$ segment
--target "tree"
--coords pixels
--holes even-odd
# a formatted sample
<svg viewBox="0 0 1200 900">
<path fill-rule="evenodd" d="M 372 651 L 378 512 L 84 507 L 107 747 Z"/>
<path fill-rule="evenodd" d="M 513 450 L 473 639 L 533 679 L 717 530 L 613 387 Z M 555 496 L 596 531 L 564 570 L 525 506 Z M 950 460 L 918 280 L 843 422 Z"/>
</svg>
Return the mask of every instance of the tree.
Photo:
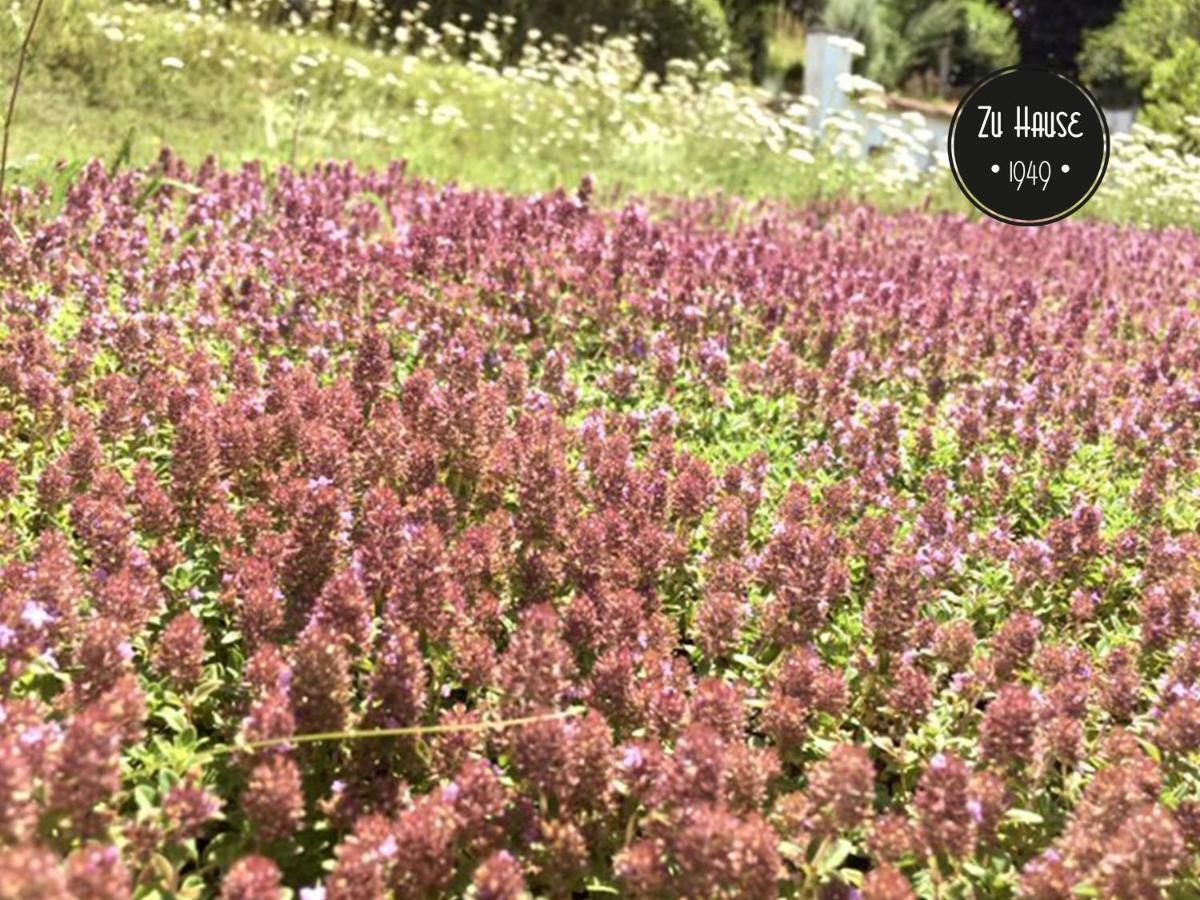
<svg viewBox="0 0 1200 900">
<path fill-rule="evenodd" d="M 985 0 L 908 0 L 827 0 L 822 13 L 822 21 L 826 26 L 853 36 L 866 46 L 866 75 L 890 87 L 902 86 L 914 73 L 941 69 L 948 60 L 949 70 L 940 73 L 945 82 L 962 83 L 972 81 L 989 71 L 1018 62 L 1017 37 L 1011 15 Z"/>
<path fill-rule="evenodd" d="M 1016 25 L 1022 62 L 1045 65 L 1073 73 L 1077 71 L 1077 59 L 1086 31 L 1104 26 L 1111 22 L 1121 8 L 1121 0 L 1009 0 L 1004 6 L 1011 14 Z"/>
<path fill-rule="evenodd" d="M 766 75 L 768 31 L 768 12 L 778 5 L 778 0 L 720 0 L 736 48 L 744 55 L 751 79 L 760 84 Z"/>
<path fill-rule="evenodd" d="M 1110 102 L 1130 101 L 1141 97 L 1146 103 L 1141 119 L 1153 128 L 1178 134 L 1184 138 L 1186 148 L 1193 149 L 1200 145 L 1194 124 L 1187 119 L 1200 115 L 1200 0 L 1129 0 L 1128 4 L 1108 27 L 1088 33 L 1080 59 L 1080 70 L 1085 79 L 1098 87 Z"/>
</svg>

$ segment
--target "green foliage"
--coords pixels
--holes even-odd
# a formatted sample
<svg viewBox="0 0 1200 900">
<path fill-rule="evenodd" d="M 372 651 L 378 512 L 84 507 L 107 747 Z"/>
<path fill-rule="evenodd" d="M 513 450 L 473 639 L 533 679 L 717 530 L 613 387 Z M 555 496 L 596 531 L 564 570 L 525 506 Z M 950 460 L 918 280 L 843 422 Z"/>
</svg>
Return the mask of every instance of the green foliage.
<svg viewBox="0 0 1200 900">
<path fill-rule="evenodd" d="M 549 190 L 593 172 L 603 186 L 641 192 L 731 191 L 744 196 L 778 196 L 803 201 L 819 196 L 873 190 L 857 160 L 799 161 L 789 155 L 808 113 L 802 109 L 786 120 L 747 85 L 725 83 L 694 65 L 673 66 L 673 77 L 654 81 L 630 41 L 613 37 L 571 55 L 547 38 L 531 46 L 520 68 L 479 54 L 466 66 L 446 38 L 382 51 L 317 26 L 294 29 L 260 26 L 243 15 L 222 15 L 206 7 L 195 16 L 163 4 L 111 4 L 104 0 L 68 0 L 70 7 L 48 4 L 31 64 L 19 126 L 13 135 L 13 184 L 45 177 L 54 182 L 56 161 L 100 157 L 117 167 L 146 164 L 166 145 L 195 163 L 211 154 L 230 167 L 249 160 L 303 164 L 333 158 L 380 166 L 402 157 L 419 176 L 528 193 Z M 6 58 L 20 36 L 7 15 L 0 15 L 0 61 Z M 938 194 L 953 198 L 948 177 L 938 184 Z"/>
<path fill-rule="evenodd" d="M 1150 82 L 1146 92 L 1147 105 L 1142 115 L 1145 124 L 1156 130 L 1177 134 L 1182 138 L 1184 149 L 1200 154 L 1200 41 L 1186 36 L 1178 42 L 1174 54 L 1156 63 L 1151 70 Z"/>
<path fill-rule="evenodd" d="M 982 75 L 990 71 L 1019 62 L 1020 52 L 1017 34 L 1012 18 L 1008 14 L 985 0 L 969 0 L 964 4 L 965 20 L 965 32 L 960 59 L 962 68 L 972 67 Z"/>
<path fill-rule="evenodd" d="M 645 35 L 647 52 L 644 58 L 651 69 L 661 72 L 667 61 L 674 59 L 706 61 L 726 55 L 730 46 L 730 31 L 719 0 L 644 0 L 636 5 L 632 21 L 637 22 L 637 31 Z"/>
<path fill-rule="evenodd" d="M 1080 72 L 1085 79 L 1101 81 L 1122 76 L 1135 89 L 1141 90 L 1149 86 L 1156 64 L 1174 55 L 1186 40 L 1200 38 L 1200 0 L 1130 0 L 1112 24 L 1087 35 L 1080 58 Z"/>
<path fill-rule="evenodd" d="M 803 91 L 803 76 L 805 53 L 806 34 L 803 28 L 797 25 L 776 28 L 768 36 L 767 72 L 779 79 L 790 92 L 799 93 Z"/>
<path fill-rule="evenodd" d="M 936 68 L 939 54 L 943 48 L 953 46 L 958 33 L 965 25 L 964 4 L 958 0 L 938 0 L 932 4 L 917 0 L 894 0 L 884 8 L 888 39 L 884 44 L 881 52 L 869 60 L 868 75 L 889 86 L 899 86 L 914 72 L 921 69 Z"/>
<path fill-rule="evenodd" d="M 849 195 L 888 207 L 924 201 L 957 211 L 967 206 L 946 172 L 935 170 L 910 179 L 885 155 L 870 161 L 831 154 L 808 130 L 804 107 L 772 108 L 765 93 L 687 65 L 662 82 L 648 77 L 632 43 L 615 37 L 572 56 L 547 43 L 529 49 L 534 58 L 512 68 L 475 51 L 468 66 L 446 46 L 375 50 L 350 36 L 338 37 L 321 28 L 280 29 L 204 9 L 195 15 L 163 4 L 111 4 L 105 0 L 67 0 L 47 5 L 35 41 L 10 154 L 10 184 L 50 183 L 60 207 L 69 175 L 80 161 L 101 158 L 110 170 L 147 164 L 167 145 L 193 163 L 211 155 L 230 168 L 249 160 L 270 164 L 352 159 L 363 166 L 383 166 L 402 157 L 416 176 L 526 193 L 550 190 L 593 173 L 605 193 L 730 193 L 749 198 L 770 197 L 801 203 Z M 1115 142 L 1109 174 L 1084 214 L 1149 225 L 1200 224 L 1200 170 L 1148 132 L 1131 143 Z M 0 61 L 15 58 L 25 3 L 0 16 Z"/>
<path fill-rule="evenodd" d="M 884 3 L 870 0 L 829 0 L 823 16 L 826 26 L 854 36 L 866 46 L 866 75 L 890 87 L 899 87 L 915 72 L 937 68 L 940 53 L 948 49 L 959 81 L 969 81 L 991 70 L 1016 63 L 1019 55 L 1016 30 L 1010 15 L 983 0 L 890 0 Z"/>
<path fill-rule="evenodd" d="M 872 59 L 883 50 L 890 38 L 889 27 L 883 7 L 874 0 L 829 0 L 822 15 L 822 23 L 825 27 L 837 32 L 851 36 L 863 43 L 867 51 L 867 58 Z"/>
<path fill-rule="evenodd" d="M 1129 102 L 1140 94 L 1147 103 L 1142 119 L 1151 127 L 1184 136 L 1191 147 L 1195 147 L 1194 125 L 1185 120 L 1200 113 L 1200 0 L 1131 0 L 1109 27 L 1088 33 L 1080 59 L 1080 70 L 1083 78 L 1096 86 L 1110 102 Z"/>
<path fill-rule="evenodd" d="M 1089 32 L 1085 38 L 1083 48 L 1078 60 L 1081 78 L 1099 94 L 1101 99 L 1122 106 L 1131 104 L 1139 95 L 1143 84 L 1138 84 L 1136 79 L 1127 74 L 1122 35 L 1115 29 L 1111 27 Z"/>
<path fill-rule="evenodd" d="M 449 22 L 470 28 L 481 26 L 489 16 L 510 17 L 514 25 L 505 49 L 512 56 L 519 54 L 530 31 L 549 37 L 562 37 L 571 47 L 593 42 L 599 28 L 611 34 L 639 36 L 643 60 L 650 69 L 661 73 L 670 59 L 688 59 L 702 62 L 725 54 L 729 48 L 730 33 L 720 0 L 592 0 L 586 3 L 565 3 L 560 0 L 445 0 L 431 4 L 421 4 L 407 0 L 384 0 L 380 17 L 386 35 L 407 14 L 420 14 L 423 19 L 435 24 Z M 344 18 L 334 12 L 327 20 L 335 26 Z M 353 8 L 357 5 L 343 1 L 341 5 Z"/>
<path fill-rule="evenodd" d="M 761 83 L 767 72 L 769 66 L 767 15 L 768 8 L 774 6 L 773 0 L 720 0 L 721 9 L 730 30 L 732 58 L 739 74 L 746 73 L 756 83 Z"/>
</svg>

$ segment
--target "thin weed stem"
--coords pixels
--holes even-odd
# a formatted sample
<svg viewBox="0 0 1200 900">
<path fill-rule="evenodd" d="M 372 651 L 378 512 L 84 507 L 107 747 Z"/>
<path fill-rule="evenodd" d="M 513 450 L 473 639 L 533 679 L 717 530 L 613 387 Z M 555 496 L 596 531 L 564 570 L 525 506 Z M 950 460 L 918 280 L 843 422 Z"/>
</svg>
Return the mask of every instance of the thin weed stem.
<svg viewBox="0 0 1200 900">
<path fill-rule="evenodd" d="M 376 738 L 501 730 L 540 722 L 573 717 L 583 713 L 584 707 L 573 707 L 566 710 L 509 719 L 468 723 L 397 727 L 397 728 L 303 734 L 274 738 L 215 748 L 211 752 L 215 755 L 239 751 L 251 751 L 283 745 Z"/>
<path fill-rule="evenodd" d="M 0 146 L 0 211 L 5 210 L 5 182 L 12 125 L 14 120 L 16 103 L 19 94 L 29 47 L 45 0 L 36 0 L 30 20 L 28 24 L 20 50 L 4 123 L 2 142 Z"/>
</svg>

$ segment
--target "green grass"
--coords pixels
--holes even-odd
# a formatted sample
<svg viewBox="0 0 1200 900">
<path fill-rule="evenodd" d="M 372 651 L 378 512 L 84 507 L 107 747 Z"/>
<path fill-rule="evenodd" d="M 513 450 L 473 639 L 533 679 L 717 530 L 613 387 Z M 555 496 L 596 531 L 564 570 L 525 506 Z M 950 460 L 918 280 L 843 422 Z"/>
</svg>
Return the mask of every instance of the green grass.
<svg viewBox="0 0 1200 900">
<path fill-rule="evenodd" d="M 251 159 L 275 163 L 352 159 L 362 165 L 379 165 L 404 157 L 414 173 L 435 179 L 530 193 L 577 183 L 585 173 L 595 173 L 604 191 L 695 193 L 721 192 L 804 201 L 865 188 L 857 165 L 830 161 L 804 165 L 763 140 L 759 97 L 745 87 L 718 90 L 715 77 L 694 96 L 683 78 L 661 90 L 638 90 L 641 71 L 632 52 L 620 46 L 592 51 L 601 57 L 586 64 L 546 63 L 541 68 L 560 83 L 538 83 L 537 77 L 499 77 L 458 62 L 389 54 L 329 33 L 293 33 L 236 18 L 190 13 L 173 6 L 105 3 L 100 0 L 68 0 L 47 8 L 39 27 L 18 108 L 10 160 L 16 184 L 50 176 L 58 161 L 98 158 L 138 165 L 151 161 L 165 144 L 193 164 L 212 154 L 226 167 Z M 0 20 L 0 60 L 14 59 L 21 32 L 13 16 Z M 913 202 L 899 193 L 882 201 Z"/>
<path fill-rule="evenodd" d="M 598 178 L 601 199 L 634 194 L 724 194 L 796 202 L 850 196 L 887 208 L 921 203 L 978 217 L 944 170 L 902 183 L 885 177 L 893 166 L 886 157 L 870 162 L 831 156 L 803 134 L 804 110 L 770 109 L 766 93 L 698 71 L 648 85 L 634 48 L 621 40 L 583 49 L 580 61 L 557 57 L 546 48 L 521 71 L 500 74 L 482 52 L 468 65 L 459 53 L 385 53 L 356 38 L 324 31 L 298 32 L 166 3 L 111 3 L 106 0 L 61 0 L 47 4 L 34 40 L 12 137 L 9 183 L 62 182 L 57 165 L 98 158 L 110 164 L 143 165 L 167 146 L 193 165 L 212 155 L 226 168 L 254 159 L 269 165 L 343 160 L 374 167 L 405 158 L 411 172 L 434 180 L 527 193 L 577 185 L 586 173 Z M 1156 139 L 1114 158 L 1107 180 L 1083 215 L 1153 226 L 1179 224 L 1200 227 L 1200 169 Z M 0 83 L 6 89 L 32 0 L 21 0 L 0 19 Z M 784 29 L 771 44 L 775 64 L 803 57 L 802 34 Z M 815 162 L 793 159 L 792 151 L 813 151 Z"/>
</svg>

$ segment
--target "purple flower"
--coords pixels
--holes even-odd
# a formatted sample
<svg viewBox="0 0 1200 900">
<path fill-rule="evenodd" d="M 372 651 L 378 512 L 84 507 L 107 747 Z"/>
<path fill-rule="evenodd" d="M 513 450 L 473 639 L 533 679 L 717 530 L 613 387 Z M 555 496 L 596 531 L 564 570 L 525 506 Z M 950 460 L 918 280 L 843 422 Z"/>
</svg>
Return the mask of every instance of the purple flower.
<svg viewBox="0 0 1200 900">
<path fill-rule="evenodd" d="M 35 629 L 41 629 L 54 620 L 54 616 L 40 604 L 30 601 L 25 604 L 21 614 L 21 620 Z"/>
</svg>

